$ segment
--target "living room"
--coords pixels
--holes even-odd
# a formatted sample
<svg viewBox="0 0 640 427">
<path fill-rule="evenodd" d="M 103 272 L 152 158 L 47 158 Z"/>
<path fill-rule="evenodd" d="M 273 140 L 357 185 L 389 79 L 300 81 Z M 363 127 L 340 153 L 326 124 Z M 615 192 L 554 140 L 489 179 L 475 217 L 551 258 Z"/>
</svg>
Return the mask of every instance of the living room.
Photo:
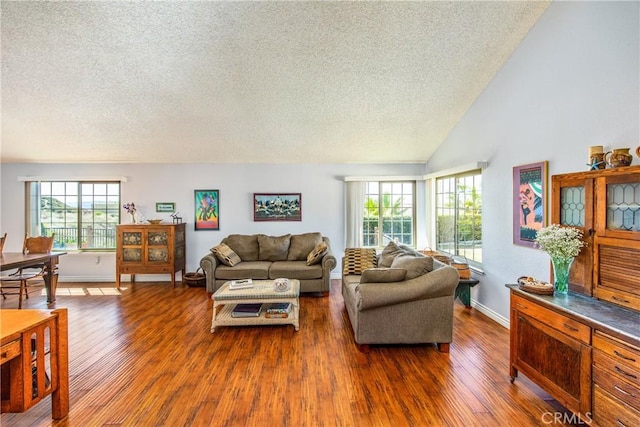
<svg viewBox="0 0 640 427">
<path fill-rule="evenodd" d="M 478 162 L 486 163 L 482 170 L 482 273 L 474 273 L 482 282 L 472 290 L 473 308 L 506 328 L 510 319 L 509 291 L 504 285 L 526 275 L 549 281 L 549 256 L 542 251 L 513 244 L 513 200 L 512 173 L 515 166 L 547 161 L 549 175 L 588 170 L 588 146 L 602 145 L 607 149 L 640 146 L 639 11 L 637 2 L 552 2 L 486 84 L 441 139 L 436 149 L 421 161 L 396 149 L 392 160 L 368 157 L 376 144 L 370 141 L 371 150 L 363 150 L 361 159 L 333 157 L 330 161 L 316 162 L 322 151 L 341 153 L 339 145 L 323 145 L 323 138 L 304 141 L 297 149 L 304 154 L 294 158 L 295 150 L 280 150 L 281 161 L 242 161 L 253 154 L 232 141 L 227 144 L 226 162 L 215 148 L 205 155 L 190 141 L 226 138 L 214 135 L 199 135 L 196 128 L 187 136 L 177 134 L 170 156 L 194 159 L 190 161 L 147 161 L 140 152 L 154 158 L 160 149 L 151 141 L 140 151 L 122 141 L 125 130 L 134 125 L 128 122 L 101 135 L 107 144 L 88 151 L 116 151 L 118 155 L 95 160 L 75 160 L 75 153 L 62 142 L 55 161 L 26 161 L 27 157 L 10 157 L 6 154 L 20 146 L 31 148 L 31 140 L 47 135 L 27 131 L 42 110 L 27 116 L 6 93 L 12 88 L 11 69 L 4 60 L 12 48 L 3 42 L 3 109 L 0 229 L 10 234 L 4 252 L 20 251 L 25 230 L 25 176 L 56 179 L 113 178 L 121 181 L 121 203 L 134 202 L 146 219 L 156 218 L 155 203 L 173 202 L 187 224 L 187 271 L 196 271 L 201 257 L 230 233 L 261 233 L 273 235 L 319 231 L 331 240 L 333 251 L 339 260 L 345 248 L 345 177 L 395 178 L 404 176 L 416 180 L 416 248 L 433 247 L 433 215 L 428 192 L 430 177 L 477 168 Z M 115 252 L 71 252 L 60 258 L 60 283 L 115 282 Z M 301 193 L 303 219 L 298 222 L 257 222 L 253 220 L 253 193 Z M 194 189 L 217 189 L 220 193 L 220 229 L 215 231 L 194 231 Z M 3 2 L 3 38 L 16 23 L 7 20 L 21 15 Z M 259 127 L 265 117 L 249 109 L 251 121 L 247 128 Z M 268 151 L 279 153 L 278 128 L 270 130 L 274 141 Z M 82 135 L 58 134 L 59 140 L 82 139 Z M 340 266 L 333 271 L 332 279 L 340 279 Z M 48 99 L 45 108 L 55 108 L 55 103 Z M 28 61 L 11 64 L 29 68 Z M 100 130 L 85 129 L 88 136 Z M 80 60 L 69 68 L 84 66 Z M 398 124 L 390 123 L 388 133 Z M 320 136 L 325 128 L 315 129 Z M 166 213 L 161 218 L 171 221 Z M 387 133 L 381 135 L 388 142 Z"/>
</svg>

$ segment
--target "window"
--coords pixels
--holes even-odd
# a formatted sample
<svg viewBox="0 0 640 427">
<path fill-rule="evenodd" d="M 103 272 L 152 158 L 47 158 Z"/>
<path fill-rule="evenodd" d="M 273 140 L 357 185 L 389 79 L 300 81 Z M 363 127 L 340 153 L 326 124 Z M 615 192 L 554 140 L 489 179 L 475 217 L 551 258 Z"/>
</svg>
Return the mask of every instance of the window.
<svg viewBox="0 0 640 427">
<path fill-rule="evenodd" d="M 55 233 L 54 248 L 68 250 L 115 249 L 115 235 L 116 225 L 120 223 L 120 182 L 40 181 L 27 183 L 27 207 L 28 217 L 27 231 L 29 235 L 45 235 L 49 236 Z"/>
<path fill-rule="evenodd" d="M 363 218 L 363 246 L 381 247 L 385 246 L 391 241 L 413 246 L 415 242 L 415 182 L 374 182 L 365 182 L 365 202 Z"/>
<path fill-rule="evenodd" d="M 481 186 L 482 178 L 479 170 L 467 173 L 443 177 L 436 179 L 436 249 L 449 254 L 467 257 L 471 265 L 481 266 L 482 260 L 482 209 Z"/>
</svg>

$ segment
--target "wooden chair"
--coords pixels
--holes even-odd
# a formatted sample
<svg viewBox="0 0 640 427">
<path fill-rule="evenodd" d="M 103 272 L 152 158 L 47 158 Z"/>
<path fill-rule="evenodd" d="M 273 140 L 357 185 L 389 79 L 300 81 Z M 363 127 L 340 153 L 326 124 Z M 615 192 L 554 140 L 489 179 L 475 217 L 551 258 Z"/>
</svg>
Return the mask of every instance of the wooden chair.
<svg viewBox="0 0 640 427">
<path fill-rule="evenodd" d="M 6 299 L 6 295 L 19 294 L 19 299 L 18 308 L 22 309 L 22 304 L 23 294 L 28 300 L 28 282 L 37 279 L 41 280 L 44 285 L 43 277 L 45 273 L 45 265 L 41 264 L 36 266 L 18 270 L 8 275 L 0 277 L 0 290 L 4 299 Z M 40 254 L 50 252 L 53 246 L 55 232 L 52 236 L 28 237 L 26 234 L 23 244 L 23 254 Z M 3 238 L 6 239 L 6 232 Z M 2 245 L 5 243 L 3 239 Z"/>
</svg>

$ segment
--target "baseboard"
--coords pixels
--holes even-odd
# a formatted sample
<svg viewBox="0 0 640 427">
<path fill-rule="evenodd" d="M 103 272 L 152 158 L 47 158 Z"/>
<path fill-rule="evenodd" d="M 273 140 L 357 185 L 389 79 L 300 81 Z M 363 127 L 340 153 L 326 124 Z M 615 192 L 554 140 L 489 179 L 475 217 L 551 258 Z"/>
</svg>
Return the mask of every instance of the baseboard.
<svg viewBox="0 0 640 427">
<path fill-rule="evenodd" d="M 112 275 L 108 276 L 68 276 L 58 275 L 58 282 L 68 283 L 85 282 L 89 283 L 96 282 L 104 283 L 105 282 L 110 282 L 115 283 L 115 276 Z M 169 282 L 171 279 L 169 274 L 164 275 L 160 274 L 161 275 L 136 275 L 136 281 L 145 282 Z M 121 282 L 127 284 L 130 280 L 129 275 L 122 275 Z M 177 275 L 176 280 L 180 282 L 180 275 Z"/>
<path fill-rule="evenodd" d="M 510 328 L 510 320 L 506 318 L 494 311 L 487 307 L 472 299 L 471 302 L 472 307 L 498 323 L 504 327 L 508 329 Z"/>
</svg>

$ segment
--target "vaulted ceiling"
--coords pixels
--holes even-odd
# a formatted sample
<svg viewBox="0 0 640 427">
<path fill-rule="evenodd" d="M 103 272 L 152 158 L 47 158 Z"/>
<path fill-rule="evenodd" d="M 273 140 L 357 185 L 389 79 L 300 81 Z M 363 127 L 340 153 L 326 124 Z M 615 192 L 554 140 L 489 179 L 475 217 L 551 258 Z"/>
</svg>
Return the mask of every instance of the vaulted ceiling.
<svg viewBox="0 0 640 427">
<path fill-rule="evenodd" d="M 2 102 L 1 162 L 42 162 L 261 163 L 424 162 L 430 157 L 546 10 L 548 2 L 459 1 L 447 2 L 225 2 L 201 1 L 135 2 L 1 2 Z"/>
</svg>

